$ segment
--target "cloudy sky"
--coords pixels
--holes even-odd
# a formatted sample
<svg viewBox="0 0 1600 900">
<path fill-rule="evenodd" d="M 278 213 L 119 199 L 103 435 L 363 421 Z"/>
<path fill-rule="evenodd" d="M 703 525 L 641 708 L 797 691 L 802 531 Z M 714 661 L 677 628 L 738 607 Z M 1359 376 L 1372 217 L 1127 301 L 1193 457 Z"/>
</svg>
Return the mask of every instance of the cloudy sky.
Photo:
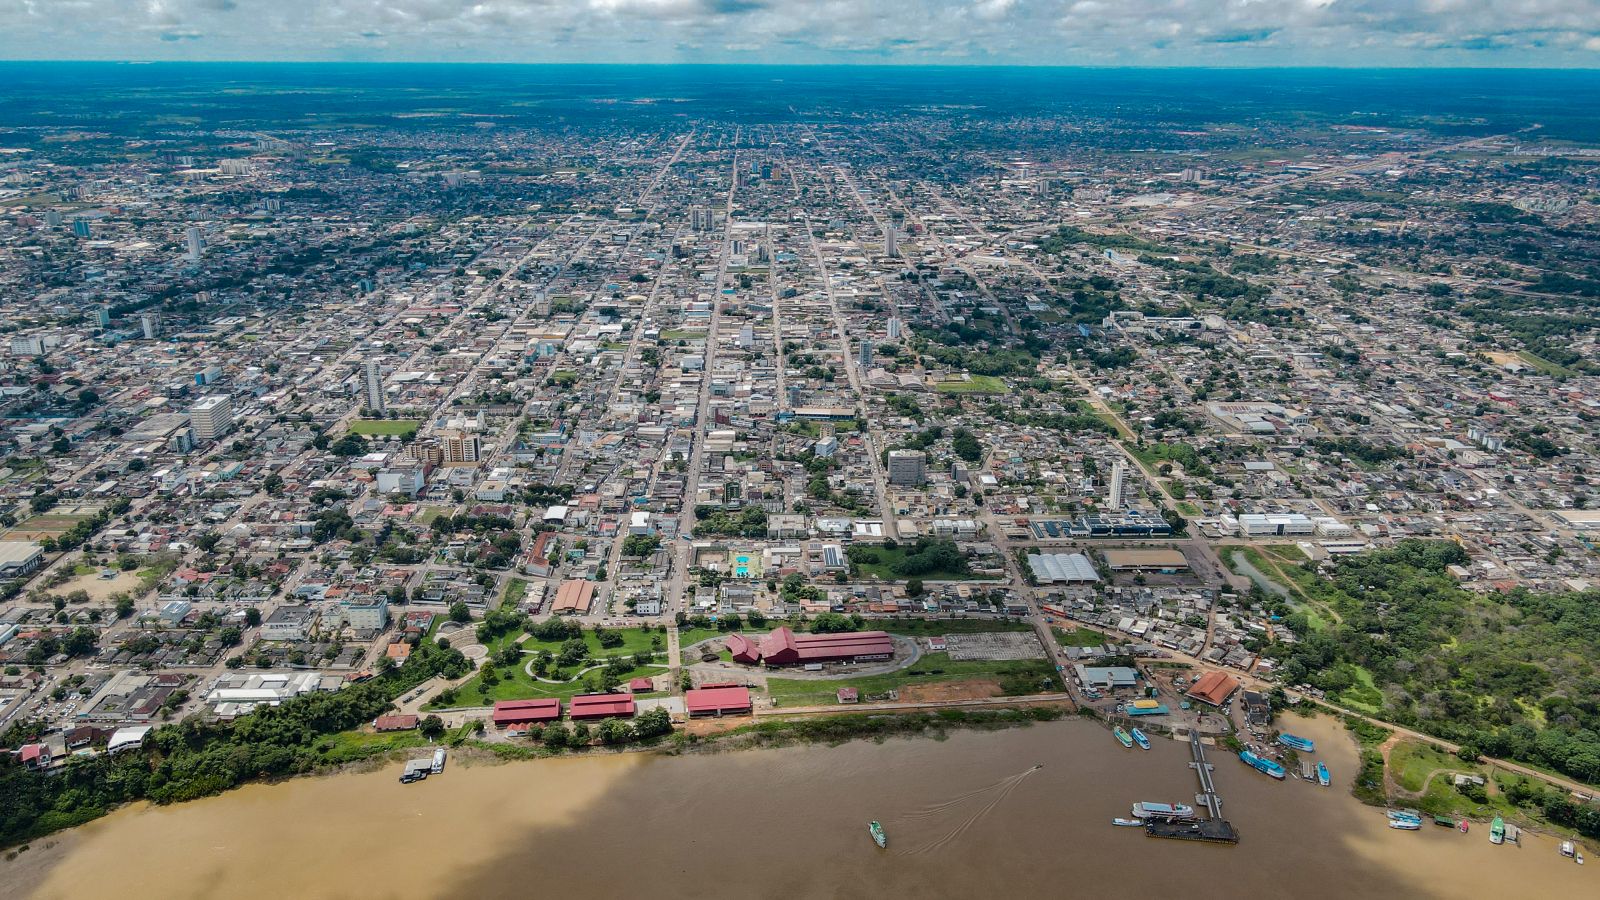
<svg viewBox="0 0 1600 900">
<path fill-rule="evenodd" d="M 0 0 L 0 57 L 16 59 L 373 60 L 539 62 L 723 62 L 909 64 L 1525 66 L 1600 67 L 1600 0 Z"/>
</svg>

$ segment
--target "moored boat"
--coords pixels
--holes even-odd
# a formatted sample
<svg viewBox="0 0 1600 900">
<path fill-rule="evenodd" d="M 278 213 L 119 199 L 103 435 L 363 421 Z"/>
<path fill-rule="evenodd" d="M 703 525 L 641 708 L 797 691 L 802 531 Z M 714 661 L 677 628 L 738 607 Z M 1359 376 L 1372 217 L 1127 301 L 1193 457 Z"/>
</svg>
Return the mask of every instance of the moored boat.
<svg viewBox="0 0 1600 900">
<path fill-rule="evenodd" d="M 1497 815 L 1491 823 L 1489 839 L 1492 844 L 1496 845 L 1500 845 L 1504 843 L 1505 835 L 1505 825 L 1502 818 Z"/>
<path fill-rule="evenodd" d="M 1331 785 L 1331 777 L 1326 763 L 1319 761 L 1317 765 L 1317 778 L 1319 785 L 1325 787 Z"/>
<path fill-rule="evenodd" d="M 1453 829 L 1457 827 L 1457 822 L 1452 817 L 1436 815 L 1433 818 L 1433 823 L 1439 826 Z"/>
<path fill-rule="evenodd" d="M 1114 727 L 1113 732 L 1116 739 L 1123 747 L 1131 749 L 1133 745 L 1133 740 L 1127 731 L 1119 725 Z"/>
<path fill-rule="evenodd" d="M 1131 728 L 1131 736 L 1135 743 L 1143 750 L 1149 750 L 1151 746 L 1147 737 L 1139 728 Z"/>
<path fill-rule="evenodd" d="M 1420 823 L 1422 819 L 1421 813 L 1413 809 L 1390 809 L 1386 811 L 1386 816 L 1393 821 L 1414 821 Z"/>
<path fill-rule="evenodd" d="M 1240 760 L 1261 772 L 1279 781 L 1285 778 L 1286 772 L 1283 766 L 1269 759 L 1260 756 L 1249 750 L 1244 750 L 1239 753 Z"/>
<path fill-rule="evenodd" d="M 1297 751 L 1305 752 L 1309 752 L 1313 751 L 1315 746 L 1312 740 L 1286 733 L 1279 735 L 1278 742 L 1284 746 Z"/>
<path fill-rule="evenodd" d="M 1575 854 L 1574 844 L 1570 841 L 1563 841 L 1560 846 L 1559 851 L 1562 856 L 1569 858 L 1573 858 Z"/>
<path fill-rule="evenodd" d="M 1170 804 L 1157 802 L 1141 801 L 1132 805 L 1132 815 L 1141 819 L 1150 817 L 1165 818 L 1192 818 L 1195 812 L 1193 807 L 1183 804 Z"/>
<path fill-rule="evenodd" d="M 880 848 L 886 848 L 887 842 L 886 833 L 881 825 L 878 821 L 874 820 L 869 823 L 869 832 L 875 844 Z"/>
<path fill-rule="evenodd" d="M 1128 827 L 1143 827 L 1145 823 L 1136 819 L 1130 819 L 1118 817 L 1113 819 L 1112 822 L 1115 826 Z"/>
<path fill-rule="evenodd" d="M 1420 830 L 1422 824 L 1418 821 L 1397 819 L 1388 821 L 1388 828 L 1400 830 L 1411 830 L 1413 831 Z"/>
</svg>

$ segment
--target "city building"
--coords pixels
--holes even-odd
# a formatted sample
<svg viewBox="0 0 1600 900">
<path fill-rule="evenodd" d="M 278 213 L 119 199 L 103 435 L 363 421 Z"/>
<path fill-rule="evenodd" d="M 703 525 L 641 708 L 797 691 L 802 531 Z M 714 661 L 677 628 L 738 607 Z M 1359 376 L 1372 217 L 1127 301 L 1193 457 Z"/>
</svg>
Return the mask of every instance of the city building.
<svg viewBox="0 0 1600 900">
<path fill-rule="evenodd" d="M 889 482 L 894 485 L 903 486 L 918 486 L 926 483 L 926 454 L 919 450 L 897 449 L 889 451 L 887 473 Z"/>
<path fill-rule="evenodd" d="M 690 717 L 699 717 L 749 714 L 752 710 L 752 702 L 750 690 L 746 686 L 731 684 L 715 684 L 687 690 L 684 697 L 686 709 Z"/>
<path fill-rule="evenodd" d="M 366 409 L 373 414 L 383 414 L 387 408 L 382 375 L 379 361 L 375 358 L 369 358 L 364 361 L 363 368 L 363 379 Z"/>
<path fill-rule="evenodd" d="M 497 702 L 492 706 L 491 721 L 496 728 L 505 728 L 555 722 L 561 718 L 561 704 L 558 698 L 537 698 L 533 699 L 502 701 Z"/>
<path fill-rule="evenodd" d="M 216 440 L 228 433 L 233 425 L 233 415 L 231 399 L 228 395 L 219 394 L 205 396 L 189 407 L 190 422 L 197 440 L 203 442 Z"/>
<path fill-rule="evenodd" d="M 797 634 L 787 627 L 781 627 L 755 641 L 740 634 L 731 634 L 725 643 L 735 662 L 777 667 L 842 662 L 864 662 L 892 659 L 894 650 L 893 640 L 886 632 L 878 631 L 826 634 Z"/>
</svg>

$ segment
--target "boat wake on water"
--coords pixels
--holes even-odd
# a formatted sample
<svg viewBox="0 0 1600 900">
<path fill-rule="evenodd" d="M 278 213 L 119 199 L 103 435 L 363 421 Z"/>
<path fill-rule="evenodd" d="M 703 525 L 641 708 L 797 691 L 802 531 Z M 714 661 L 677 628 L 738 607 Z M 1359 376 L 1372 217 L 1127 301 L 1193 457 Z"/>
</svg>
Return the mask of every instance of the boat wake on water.
<svg viewBox="0 0 1600 900">
<path fill-rule="evenodd" d="M 999 781 L 986 787 L 974 790 L 907 815 L 907 819 L 927 819 L 947 814 L 964 806 L 972 806 L 972 811 L 963 817 L 949 832 L 922 846 L 905 852 L 909 855 L 918 855 L 940 849 L 957 839 L 1001 804 L 1029 776 L 1044 766 L 1036 765 L 1027 770 Z"/>
</svg>

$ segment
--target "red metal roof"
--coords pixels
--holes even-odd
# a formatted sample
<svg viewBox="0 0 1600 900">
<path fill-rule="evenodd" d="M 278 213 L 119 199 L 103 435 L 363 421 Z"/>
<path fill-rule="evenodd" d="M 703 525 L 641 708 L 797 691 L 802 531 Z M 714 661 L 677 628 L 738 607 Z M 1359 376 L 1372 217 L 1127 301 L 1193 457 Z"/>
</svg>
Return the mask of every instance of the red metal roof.
<svg viewBox="0 0 1600 900">
<path fill-rule="evenodd" d="M 373 721 L 373 727 L 381 732 L 407 732 L 415 727 L 419 717 L 413 716 L 378 716 L 378 721 Z"/>
<path fill-rule="evenodd" d="M 760 652 L 763 662 L 770 665 L 800 664 L 850 659 L 868 656 L 892 656 L 894 643 L 887 633 L 880 631 L 825 634 L 797 634 L 786 627 L 780 627 L 760 640 Z"/>
<path fill-rule="evenodd" d="M 654 683 L 650 678 L 644 677 L 639 677 L 632 679 L 629 683 L 629 690 L 635 693 L 646 692 L 650 692 L 654 690 Z"/>
<path fill-rule="evenodd" d="M 1214 706 L 1219 706 L 1240 687 L 1240 681 L 1224 673 L 1214 671 L 1202 675 L 1187 692 L 1189 696 Z"/>
<path fill-rule="evenodd" d="M 500 701 L 495 703 L 492 714 L 492 721 L 497 726 L 559 720 L 561 713 L 561 705 L 559 700 L 554 698 L 539 698 L 524 700 Z"/>
<path fill-rule="evenodd" d="M 689 690 L 685 692 L 685 703 L 687 711 L 691 714 L 709 713 L 748 712 L 752 706 L 750 691 L 747 687 L 738 685 L 723 685 Z"/>
<path fill-rule="evenodd" d="M 593 718 L 616 717 L 629 717 L 635 714 L 635 700 L 630 694 L 592 694 L 574 696 L 569 702 L 569 717 L 575 720 Z"/>
</svg>

